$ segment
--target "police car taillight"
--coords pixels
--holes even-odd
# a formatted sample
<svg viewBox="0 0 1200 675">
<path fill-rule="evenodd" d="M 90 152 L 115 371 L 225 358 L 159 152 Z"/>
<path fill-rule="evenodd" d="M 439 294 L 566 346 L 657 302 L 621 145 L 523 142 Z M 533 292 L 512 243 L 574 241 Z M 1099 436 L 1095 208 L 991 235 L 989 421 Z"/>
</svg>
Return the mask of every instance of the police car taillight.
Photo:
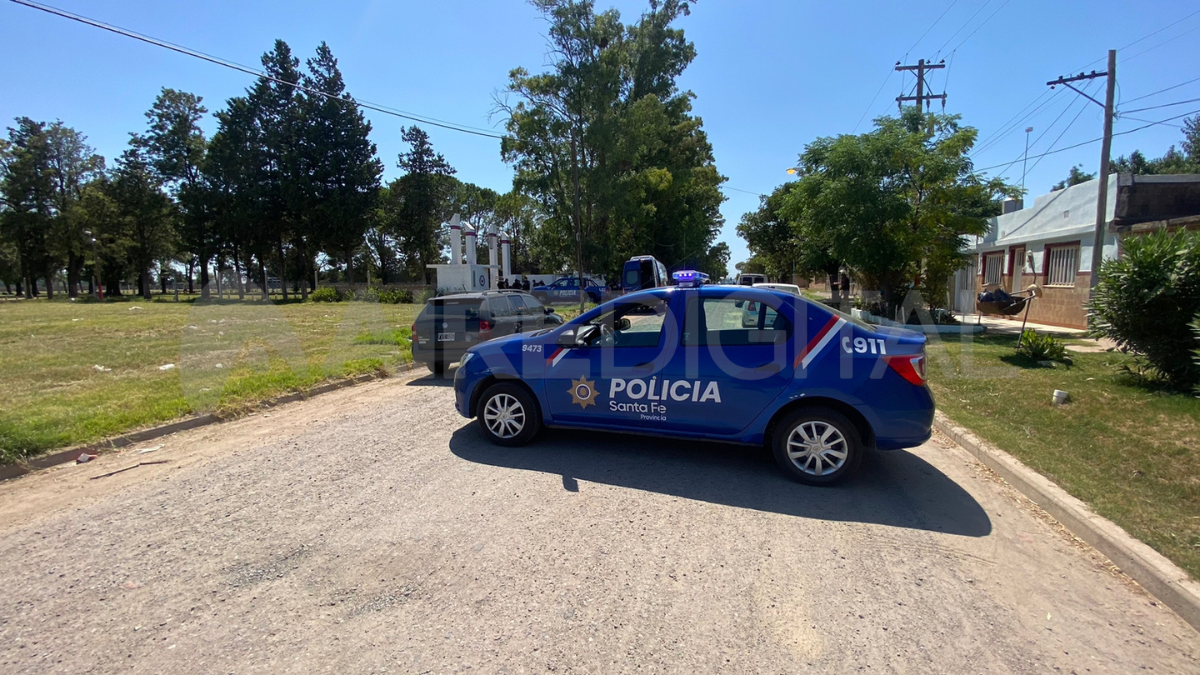
<svg viewBox="0 0 1200 675">
<path fill-rule="evenodd" d="M 672 276 L 678 286 L 685 287 L 698 287 L 707 282 L 709 278 L 707 274 L 692 270 L 683 270 L 674 272 Z"/>
<path fill-rule="evenodd" d="M 883 357 L 890 368 L 913 385 L 921 386 L 925 384 L 925 355 L 898 355 Z"/>
</svg>

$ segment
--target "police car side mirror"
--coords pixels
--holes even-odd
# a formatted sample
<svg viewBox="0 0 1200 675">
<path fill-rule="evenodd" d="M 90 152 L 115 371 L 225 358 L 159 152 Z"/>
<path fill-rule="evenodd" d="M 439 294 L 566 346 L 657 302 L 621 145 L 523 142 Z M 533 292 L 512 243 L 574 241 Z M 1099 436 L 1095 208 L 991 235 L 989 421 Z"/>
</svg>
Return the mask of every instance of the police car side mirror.
<svg viewBox="0 0 1200 675">
<path fill-rule="evenodd" d="M 629 330 L 631 326 L 631 321 L 627 318 L 623 317 L 615 320 L 614 330 L 619 331 L 624 331 Z"/>
<path fill-rule="evenodd" d="M 555 312 L 554 308 L 548 306 L 544 308 L 544 313 L 547 314 L 551 314 Z"/>
<path fill-rule="evenodd" d="M 559 334 L 556 340 L 556 345 L 563 347 L 577 347 L 578 341 L 575 330 L 566 330 Z"/>
</svg>

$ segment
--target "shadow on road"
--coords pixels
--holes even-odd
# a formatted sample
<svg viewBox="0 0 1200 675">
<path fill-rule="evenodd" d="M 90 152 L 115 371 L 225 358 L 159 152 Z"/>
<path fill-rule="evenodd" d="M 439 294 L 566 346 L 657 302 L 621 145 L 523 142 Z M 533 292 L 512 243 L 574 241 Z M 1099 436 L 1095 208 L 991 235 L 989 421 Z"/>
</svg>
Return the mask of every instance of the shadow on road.
<svg viewBox="0 0 1200 675">
<path fill-rule="evenodd" d="M 449 367 L 443 375 L 438 375 L 431 372 L 427 372 L 423 376 L 410 380 L 405 383 L 406 386 L 441 387 L 452 387 L 453 383 L 454 373 Z"/>
<path fill-rule="evenodd" d="M 561 475 L 565 490 L 578 491 L 578 480 L 631 488 L 713 503 L 793 516 L 834 521 L 870 523 L 976 537 L 991 533 L 991 521 L 982 507 L 962 487 L 924 460 L 905 451 L 869 452 L 857 474 L 837 488 L 815 488 L 798 484 L 782 474 L 765 450 L 734 445 L 646 438 L 632 435 L 548 430 L 527 447 L 507 448 L 491 445 L 472 422 L 453 432 L 449 447 L 456 456 L 475 463 Z"/>
</svg>

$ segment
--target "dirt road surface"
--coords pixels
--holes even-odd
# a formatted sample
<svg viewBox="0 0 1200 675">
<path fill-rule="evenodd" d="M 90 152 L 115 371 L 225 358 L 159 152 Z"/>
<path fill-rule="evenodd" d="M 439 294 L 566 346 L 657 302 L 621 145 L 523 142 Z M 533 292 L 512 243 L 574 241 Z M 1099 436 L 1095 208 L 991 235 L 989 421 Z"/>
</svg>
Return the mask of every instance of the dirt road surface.
<svg viewBox="0 0 1200 675">
<path fill-rule="evenodd" d="M 367 384 L 222 425 L 198 429 L 76 466 L 66 466 L 0 484 L 0 673 L 443 673 L 712 672 L 1083 673 L 1200 673 L 1200 635 L 1077 542 L 956 447 L 938 438 L 913 451 L 871 455 L 849 485 L 819 490 L 789 482 L 762 452 L 730 446 L 666 442 L 625 436 L 551 432 L 527 448 L 503 449 L 488 445 L 474 425 L 454 415 L 448 383 L 424 377 Z M 89 478 L 145 460 L 168 460 L 104 478 Z"/>
</svg>

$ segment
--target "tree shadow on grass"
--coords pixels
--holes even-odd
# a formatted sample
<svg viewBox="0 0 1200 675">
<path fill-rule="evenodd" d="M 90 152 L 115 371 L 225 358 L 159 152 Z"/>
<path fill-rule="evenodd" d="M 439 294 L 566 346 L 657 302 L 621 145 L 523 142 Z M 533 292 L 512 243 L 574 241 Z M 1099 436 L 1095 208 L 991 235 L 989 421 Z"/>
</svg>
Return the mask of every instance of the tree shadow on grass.
<svg viewBox="0 0 1200 675">
<path fill-rule="evenodd" d="M 464 460 L 488 465 L 560 475 L 565 490 L 578 492 L 580 480 L 681 497 L 699 501 L 799 517 L 844 522 L 862 522 L 975 537 L 987 536 L 992 529 L 989 517 L 977 501 L 953 480 L 918 456 L 904 451 L 869 452 L 857 474 L 836 488 L 818 488 L 801 485 L 784 475 L 763 449 L 717 443 L 648 438 L 631 435 L 586 431 L 548 430 L 528 446 L 516 448 L 497 447 L 486 440 L 474 422 L 455 430 L 450 441 L 450 451 Z"/>
</svg>

